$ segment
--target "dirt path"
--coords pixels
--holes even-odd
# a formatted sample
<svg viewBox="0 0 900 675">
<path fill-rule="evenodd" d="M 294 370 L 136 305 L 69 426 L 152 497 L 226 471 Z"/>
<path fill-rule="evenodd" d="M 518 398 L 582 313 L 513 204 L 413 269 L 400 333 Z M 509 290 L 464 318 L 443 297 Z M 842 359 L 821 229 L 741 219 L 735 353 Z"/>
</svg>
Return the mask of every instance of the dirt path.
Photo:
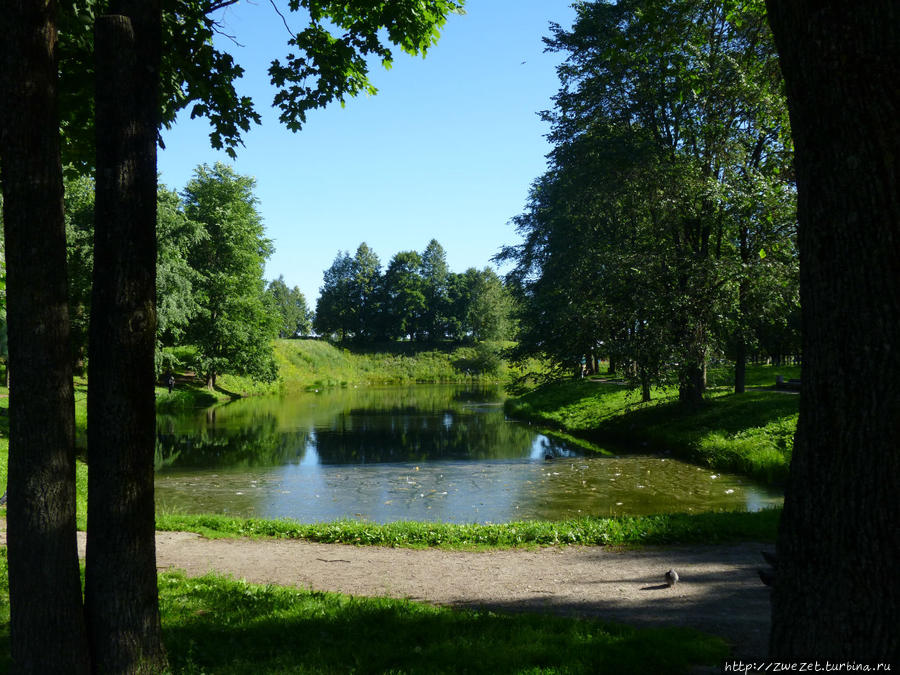
<svg viewBox="0 0 900 675">
<path fill-rule="evenodd" d="M 689 626 L 721 636 L 733 644 L 735 657 L 756 661 L 765 656 L 769 629 L 769 592 L 756 575 L 763 545 L 751 543 L 725 546 L 653 547 L 625 551 L 601 547 L 574 547 L 484 552 L 459 552 L 319 544 L 293 540 L 207 539 L 193 533 L 157 532 L 157 566 L 159 570 L 179 569 L 194 577 L 212 571 L 256 583 L 285 585 L 364 596 L 390 596 L 459 607 L 486 607 L 509 611 L 534 611 L 603 618 L 639 626 Z M 667 569 L 676 568 L 682 580 L 671 589 L 662 582 Z M 6 522 L 0 519 L 0 545 L 6 545 Z M 79 553 L 84 556 L 85 534 L 79 531 Z"/>
</svg>

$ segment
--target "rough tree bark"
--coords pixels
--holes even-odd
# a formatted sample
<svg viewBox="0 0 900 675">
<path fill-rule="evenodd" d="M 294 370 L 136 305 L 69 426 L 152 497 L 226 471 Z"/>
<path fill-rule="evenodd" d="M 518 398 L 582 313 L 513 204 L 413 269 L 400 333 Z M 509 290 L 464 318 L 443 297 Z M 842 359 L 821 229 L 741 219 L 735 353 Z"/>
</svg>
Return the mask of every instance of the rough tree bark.
<svg viewBox="0 0 900 675">
<path fill-rule="evenodd" d="M 7 267 L 7 303 L 9 360 L 18 377 L 10 398 L 10 442 L 8 472 L 8 544 L 13 668 L 19 673 L 87 673 L 89 664 L 82 606 L 75 529 L 74 402 L 69 335 L 63 195 L 56 100 L 57 80 L 55 6 L 52 2 L 13 0 L 0 13 L 0 146 Z"/>
<path fill-rule="evenodd" d="M 88 416 L 89 492 L 85 601 L 92 656 L 97 672 L 163 672 L 167 662 L 162 644 L 157 592 L 153 474 L 155 431 L 154 381 L 157 171 L 156 155 L 160 45 L 159 2 L 141 1 L 133 3 L 119 3 L 110 10 L 121 13 L 98 17 L 95 30 L 97 147 L 94 264 L 90 337 Z"/>
<path fill-rule="evenodd" d="M 811 0 L 768 0 L 769 17 L 780 54 L 794 135 L 800 232 L 803 371 L 799 421 L 778 541 L 779 565 L 773 597 L 771 656 L 779 661 L 822 660 L 897 661 L 900 618 L 900 585 L 896 571 L 900 555 L 900 276 L 897 272 L 900 245 L 900 3 L 891 0 L 852 3 Z"/>
</svg>

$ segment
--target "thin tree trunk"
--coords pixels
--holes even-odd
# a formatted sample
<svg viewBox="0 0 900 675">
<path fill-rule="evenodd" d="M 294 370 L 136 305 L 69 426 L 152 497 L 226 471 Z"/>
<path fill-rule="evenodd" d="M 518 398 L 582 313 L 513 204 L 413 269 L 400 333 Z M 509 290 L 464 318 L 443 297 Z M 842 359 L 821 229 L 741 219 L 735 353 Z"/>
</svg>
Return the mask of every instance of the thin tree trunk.
<svg viewBox="0 0 900 675">
<path fill-rule="evenodd" d="M 158 606 L 155 549 L 155 508 L 153 490 L 155 419 L 154 384 L 156 234 L 156 149 L 158 104 L 157 87 L 159 60 L 159 4 L 142 1 L 127 14 L 98 17 L 95 32 L 97 158 L 93 288 L 89 348 L 88 442 L 90 451 L 88 534 L 85 599 L 94 667 L 101 673 L 158 673 L 166 669 Z"/>
<path fill-rule="evenodd" d="M 734 391 L 737 394 L 745 393 L 746 383 L 746 345 L 745 328 L 747 321 L 747 279 L 742 274 L 738 289 L 738 314 L 737 345 L 735 357 L 735 368 Z M 749 251 L 747 227 L 741 224 L 739 243 L 740 257 L 745 271 L 750 258 Z"/>
<path fill-rule="evenodd" d="M 781 57 L 795 141 L 801 271 L 803 367 L 799 420 L 778 540 L 779 563 L 773 597 L 770 655 L 779 661 L 897 661 L 900 618 L 900 585 L 896 571 L 900 554 L 900 316 L 900 203 L 898 199 L 900 144 L 900 4 L 893 1 L 850 3 L 803 0 L 768 0 L 769 16 Z"/>
<path fill-rule="evenodd" d="M 735 368 L 734 391 L 737 394 L 745 393 L 746 387 L 746 344 L 742 332 L 738 337 L 738 341 L 735 356 Z"/>
<path fill-rule="evenodd" d="M 13 0 L 0 11 L 0 149 L 7 265 L 7 306 L 9 365 L 17 371 L 17 384 L 10 396 L 10 441 L 8 467 L 8 542 L 11 650 L 14 670 L 20 673 L 87 673 L 89 662 L 79 575 L 75 523 L 74 401 L 69 333 L 63 193 L 58 126 L 55 4 Z"/>
</svg>

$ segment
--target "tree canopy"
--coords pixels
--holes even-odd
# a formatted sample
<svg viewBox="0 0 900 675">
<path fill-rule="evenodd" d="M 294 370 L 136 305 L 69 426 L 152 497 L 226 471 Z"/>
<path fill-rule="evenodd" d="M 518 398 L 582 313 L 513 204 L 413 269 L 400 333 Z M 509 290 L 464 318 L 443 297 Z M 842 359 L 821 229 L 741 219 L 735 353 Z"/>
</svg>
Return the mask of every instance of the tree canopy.
<svg viewBox="0 0 900 675">
<path fill-rule="evenodd" d="M 516 263 L 509 279 L 521 298 L 521 350 L 543 353 L 564 364 L 600 351 L 625 366 L 624 373 L 649 396 L 649 384 L 676 379 L 683 400 L 698 401 L 704 390 L 706 362 L 736 342 L 746 346 L 749 324 L 758 325 L 761 310 L 786 307 L 757 299 L 760 278 L 796 278 L 795 224 L 790 132 L 775 49 L 761 3 L 688 0 L 629 0 L 613 3 L 600 1 L 579 3 L 573 28 L 553 27 L 547 48 L 568 55 L 559 69 L 561 88 L 545 118 L 552 124 L 550 170 L 533 184 L 526 212 L 513 220 L 525 243 L 504 249 L 497 259 Z"/>
<path fill-rule="evenodd" d="M 229 166 L 217 163 L 211 167 L 204 165 L 197 168 L 192 179 L 184 189 L 185 213 L 187 218 L 203 227 L 205 234 L 189 251 L 187 262 L 195 272 L 193 292 L 198 308 L 186 331 L 186 339 L 197 348 L 196 368 L 204 374 L 209 388 L 215 387 L 217 375 L 224 372 L 251 374 L 262 379 L 274 379 L 276 373 L 271 344 L 280 327 L 265 298 L 264 263 L 273 251 L 272 242 L 266 238 L 253 193 L 254 179 L 236 174 Z"/>
<path fill-rule="evenodd" d="M 480 271 L 472 268 L 460 273 L 450 272 L 444 248 L 433 238 L 421 255 L 415 251 L 404 251 L 394 254 L 383 274 L 377 256 L 365 243 L 360 245 L 354 257 L 340 251 L 330 268 L 324 272 L 323 284 L 316 307 L 314 326 L 319 335 L 365 343 L 388 339 L 430 342 L 472 340 L 504 340 L 513 337 L 511 318 L 512 298 L 502 281 L 489 266 Z"/>
</svg>

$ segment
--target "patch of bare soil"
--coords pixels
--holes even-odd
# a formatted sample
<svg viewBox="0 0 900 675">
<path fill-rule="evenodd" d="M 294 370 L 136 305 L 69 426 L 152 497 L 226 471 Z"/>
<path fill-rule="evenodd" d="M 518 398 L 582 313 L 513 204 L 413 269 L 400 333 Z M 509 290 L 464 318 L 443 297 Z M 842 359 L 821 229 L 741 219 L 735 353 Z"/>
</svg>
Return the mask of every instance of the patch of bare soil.
<svg viewBox="0 0 900 675">
<path fill-rule="evenodd" d="M 624 551 L 607 547 L 570 547 L 480 552 L 464 552 L 320 544 L 294 540 L 212 539 L 185 532 L 158 532 L 157 537 L 157 569 L 177 569 L 195 577 L 212 571 L 255 583 L 283 585 L 362 596 L 389 596 L 455 607 L 482 607 L 505 611 L 549 612 L 572 616 L 593 617 L 640 626 L 688 626 L 723 637 L 732 644 L 735 657 L 745 660 L 761 660 L 767 652 L 770 618 L 769 592 L 755 573 L 762 562 L 759 551 L 767 546 L 750 542 L 736 545 L 651 547 Z M 664 582 L 664 573 L 672 567 L 679 573 L 680 581 L 671 589 Z M 0 521 L 0 545 L 6 544 L 6 521 Z M 80 556 L 84 557 L 85 533 L 78 532 Z"/>
</svg>

